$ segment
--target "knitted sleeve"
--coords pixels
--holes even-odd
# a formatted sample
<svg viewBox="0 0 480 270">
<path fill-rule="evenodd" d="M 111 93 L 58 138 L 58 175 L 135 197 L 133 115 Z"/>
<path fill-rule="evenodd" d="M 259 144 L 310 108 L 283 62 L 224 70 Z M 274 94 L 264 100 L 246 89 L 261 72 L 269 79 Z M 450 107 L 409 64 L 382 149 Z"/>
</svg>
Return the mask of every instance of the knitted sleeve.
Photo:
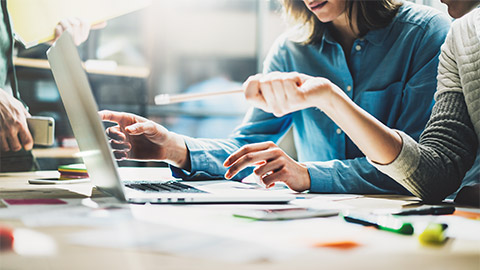
<svg viewBox="0 0 480 270">
<path fill-rule="evenodd" d="M 463 94 L 458 92 L 447 92 L 437 96 L 438 100 L 433 109 L 431 117 L 418 143 L 402 132 L 398 131 L 404 142 L 400 154 L 395 161 L 387 165 L 372 164 L 379 170 L 393 178 L 416 196 L 428 202 L 438 202 L 457 190 L 465 174 L 472 165 L 474 161 L 478 144 L 475 131 L 469 117 Z"/>
</svg>

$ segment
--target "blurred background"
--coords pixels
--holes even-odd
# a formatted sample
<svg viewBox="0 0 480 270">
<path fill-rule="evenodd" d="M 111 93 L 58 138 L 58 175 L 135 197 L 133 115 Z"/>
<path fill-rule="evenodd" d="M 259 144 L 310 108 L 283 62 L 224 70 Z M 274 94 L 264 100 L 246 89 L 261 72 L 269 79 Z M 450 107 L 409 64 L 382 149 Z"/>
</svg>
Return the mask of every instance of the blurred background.
<svg viewBox="0 0 480 270">
<path fill-rule="evenodd" d="M 248 107 L 241 95 L 233 95 L 174 105 L 158 106 L 154 104 L 154 96 L 161 94 L 174 94 L 219 91 L 237 88 L 251 75 L 261 72 L 263 60 L 273 42 L 288 27 L 282 18 L 280 2 L 273 0 L 153 0 L 150 7 L 108 21 L 107 27 L 92 31 L 88 40 L 78 48 L 86 66 L 102 72 L 89 72 L 89 80 L 100 110 L 105 109 L 130 112 L 141 115 L 160 123 L 172 131 L 194 137 L 213 138 L 226 138 L 241 121 Z M 74 157 L 76 144 L 50 70 L 22 63 L 24 59 L 44 59 L 48 45 L 40 45 L 29 49 L 17 48 L 17 72 L 22 99 L 29 105 L 31 115 L 55 117 L 56 123 L 56 144 L 48 149 L 36 148 L 41 169 L 56 169 L 59 165 L 82 161 Z M 289 135 L 280 145 L 293 157 L 297 157 Z M 122 161 L 120 166 L 166 166 L 162 163 L 139 163 Z M 439 0 L 418 0 L 420 4 L 430 5 L 445 11 Z"/>
</svg>

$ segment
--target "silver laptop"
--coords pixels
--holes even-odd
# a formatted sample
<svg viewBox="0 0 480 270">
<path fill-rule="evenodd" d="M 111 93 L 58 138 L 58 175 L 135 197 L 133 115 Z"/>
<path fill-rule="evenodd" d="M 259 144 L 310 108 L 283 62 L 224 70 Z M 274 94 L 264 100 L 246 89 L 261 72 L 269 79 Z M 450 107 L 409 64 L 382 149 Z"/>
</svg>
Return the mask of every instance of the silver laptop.
<svg viewBox="0 0 480 270">
<path fill-rule="evenodd" d="M 98 114 L 98 108 L 93 96 L 86 73 L 83 67 L 75 45 L 70 34 L 64 33 L 52 46 L 46 53 L 58 88 L 83 159 L 92 183 L 101 191 L 113 196 L 120 200 L 135 203 L 251 203 L 275 203 L 288 202 L 296 197 L 287 191 L 278 192 L 254 188 L 250 185 L 228 180 L 196 181 L 149 181 L 145 179 L 137 181 L 122 182 L 112 151 L 108 143 L 104 127 Z"/>
</svg>

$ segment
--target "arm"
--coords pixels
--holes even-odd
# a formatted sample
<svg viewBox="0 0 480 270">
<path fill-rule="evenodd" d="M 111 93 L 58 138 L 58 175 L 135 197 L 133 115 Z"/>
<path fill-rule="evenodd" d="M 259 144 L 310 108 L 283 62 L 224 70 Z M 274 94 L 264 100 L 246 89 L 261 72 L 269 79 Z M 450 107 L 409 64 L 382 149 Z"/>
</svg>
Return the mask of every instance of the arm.
<svg viewBox="0 0 480 270">
<path fill-rule="evenodd" d="M 315 106 L 320 108 L 351 136 L 357 144 L 366 146 L 360 149 L 366 151 L 370 155 L 378 155 L 373 157 L 386 163 L 394 160 L 401 148 L 401 139 L 397 134 L 382 124 L 347 97 L 342 90 L 324 78 L 314 78 L 302 75 L 289 74 L 282 78 L 280 73 L 268 75 L 258 78 L 251 92 L 246 91 L 247 99 L 256 99 L 254 104 L 279 116 L 292 111 Z M 384 108 L 394 110 L 391 114 L 395 119 L 388 119 L 393 128 L 403 130 L 415 138 L 419 136 L 428 119 L 433 101 L 432 97 L 436 84 L 436 69 L 438 62 L 438 51 L 445 35 L 446 29 L 438 29 L 436 25 L 439 21 L 432 21 L 429 25 L 434 27 L 423 33 L 415 45 L 415 51 L 409 63 L 408 74 L 402 81 L 401 97 L 395 101 L 395 106 L 391 108 Z M 322 192 L 360 192 L 364 193 L 395 192 L 408 193 L 404 188 L 377 170 L 364 157 L 346 160 L 334 160 L 326 162 L 311 162 L 305 163 L 308 167 L 311 180 L 311 191 Z M 378 145 L 383 153 L 377 154 L 374 145 Z M 268 93 L 272 88 L 276 89 L 274 95 Z M 439 20 L 443 26 L 446 21 Z M 372 112 L 375 113 L 375 107 Z"/>
<path fill-rule="evenodd" d="M 170 132 L 162 126 L 142 117 L 131 114 L 108 111 L 103 111 L 99 113 L 102 120 L 115 122 L 119 125 L 106 130 L 111 139 L 110 144 L 114 150 L 114 154 L 117 159 L 148 160 L 165 161 L 172 165 L 175 176 L 187 179 L 223 179 L 226 170 L 223 166 L 224 159 L 244 144 L 268 138 L 277 141 L 288 128 L 288 120 L 287 125 L 278 119 L 271 119 L 260 113 L 253 113 L 247 114 L 246 121 L 236 132 L 234 138 L 222 140 L 206 139 L 196 139 Z M 246 170 L 235 178 L 240 179 L 248 175 L 252 170 Z"/>
</svg>

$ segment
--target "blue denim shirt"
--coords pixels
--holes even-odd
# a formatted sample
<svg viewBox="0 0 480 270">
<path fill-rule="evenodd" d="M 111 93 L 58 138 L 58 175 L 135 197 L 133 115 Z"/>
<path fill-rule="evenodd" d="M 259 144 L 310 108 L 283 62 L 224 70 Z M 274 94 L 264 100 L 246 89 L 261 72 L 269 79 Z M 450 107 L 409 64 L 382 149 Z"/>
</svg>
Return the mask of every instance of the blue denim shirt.
<svg viewBox="0 0 480 270">
<path fill-rule="evenodd" d="M 430 116 L 435 89 L 439 51 L 449 29 L 450 20 L 447 16 L 429 8 L 405 2 L 391 24 L 384 28 L 368 32 L 363 38 L 355 40 L 348 64 L 340 44 L 333 39 L 327 28 L 321 41 L 315 45 L 304 45 L 289 40 L 285 37 L 279 38 L 266 58 L 264 71 L 299 72 L 314 76 L 326 77 L 341 88 L 361 107 L 391 128 L 402 130 L 417 140 Z M 219 140 L 184 138 L 190 152 L 191 173 L 172 167 L 174 175 L 186 179 L 222 178 L 227 169 L 221 165 L 229 155 L 243 145 L 250 143 L 265 141 L 278 142 L 290 127 L 292 127 L 299 161 L 307 165 L 311 180 L 310 192 L 348 193 L 391 193 L 408 194 L 407 190 L 393 180 L 376 170 L 339 127 L 322 112 L 315 108 L 304 109 L 278 118 L 259 109 L 252 108 L 247 114 L 242 125 L 237 128 L 229 139 Z M 240 172 L 235 179 L 240 179 L 252 172 L 252 167 Z"/>
</svg>

